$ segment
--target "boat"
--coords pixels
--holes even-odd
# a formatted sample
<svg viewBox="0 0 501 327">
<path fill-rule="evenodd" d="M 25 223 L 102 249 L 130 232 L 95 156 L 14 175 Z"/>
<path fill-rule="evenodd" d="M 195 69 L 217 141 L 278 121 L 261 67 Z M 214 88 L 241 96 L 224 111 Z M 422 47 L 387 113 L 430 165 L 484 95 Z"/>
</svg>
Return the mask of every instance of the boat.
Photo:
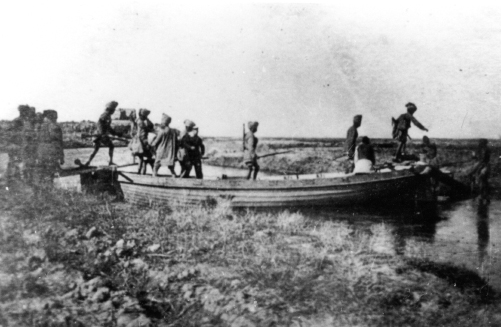
<svg viewBox="0 0 501 327">
<path fill-rule="evenodd" d="M 125 171 L 118 171 L 116 181 L 126 201 L 138 205 L 177 206 L 196 205 L 203 203 L 212 203 L 224 201 L 234 208 L 285 207 L 339 205 L 381 202 L 387 203 L 393 199 L 403 199 L 406 195 L 412 197 L 423 183 L 425 179 L 409 170 L 394 171 L 389 171 L 367 174 L 323 174 L 280 176 L 267 176 L 257 180 L 247 180 L 243 178 L 230 178 L 224 177 L 212 179 L 182 179 L 165 176 L 154 177 Z"/>
</svg>

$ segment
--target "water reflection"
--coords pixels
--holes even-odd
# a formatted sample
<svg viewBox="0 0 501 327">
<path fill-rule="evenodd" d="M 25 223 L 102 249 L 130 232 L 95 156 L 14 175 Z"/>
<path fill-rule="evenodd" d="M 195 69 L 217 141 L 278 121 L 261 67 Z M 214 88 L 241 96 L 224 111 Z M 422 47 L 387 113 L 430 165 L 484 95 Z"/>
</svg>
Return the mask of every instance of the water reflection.
<svg viewBox="0 0 501 327">
<path fill-rule="evenodd" d="M 452 263 L 476 271 L 490 283 L 495 288 L 501 291 L 501 274 L 497 273 L 501 270 L 501 252 L 499 248 L 501 241 L 501 201 L 493 200 L 491 204 L 479 203 L 474 200 L 470 199 L 464 201 L 442 204 L 434 204 L 416 207 L 409 204 L 403 205 L 387 205 L 340 208 L 332 207 L 304 208 L 289 208 L 289 212 L 299 212 L 306 217 L 321 221 L 329 221 L 344 222 L 354 229 L 359 231 L 370 232 L 372 227 L 377 224 L 384 224 L 392 234 L 392 244 L 394 252 L 401 255 L 415 255 L 416 248 L 420 253 L 434 261 Z M 284 211 L 276 209 L 274 211 Z"/>
<path fill-rule="evenodd" d="M 477 225 L 478 243 L 479 263 L 483 271 L 483 266 L 484 260 L 487 254 L 487 248 L 489 244 L 489 205 L 482 202 L 478 204 L 477 211 Z"/>
<path fill-rule="evenodd" d="M 322 207 L 311 207 L 289 208 L 289 212 L 298 212 L 308 218 L 320 221 L 330 221 L 343 222 L 350 226 L 355 230 L 369 232 L 372 226 L 376 224 L 385 224 L 391 232 L 394 243 L 393 246 L 396 253 L 404 254 L 408 239 L 413 239 L 429 243 L 433 243 L 437 228 L 437 224 L 444 219 L 440 214 L 440 210 L 436 203 L 421 205 L 417 207 L 411 203 L 406 203 L 408 202 L 389 206 L 384 204 L 343 207 L 334 207 L 330 206 Z M 277 213 L 285 209 L 254 209 L 254 211 L 259 212 Z"/>
</svg>

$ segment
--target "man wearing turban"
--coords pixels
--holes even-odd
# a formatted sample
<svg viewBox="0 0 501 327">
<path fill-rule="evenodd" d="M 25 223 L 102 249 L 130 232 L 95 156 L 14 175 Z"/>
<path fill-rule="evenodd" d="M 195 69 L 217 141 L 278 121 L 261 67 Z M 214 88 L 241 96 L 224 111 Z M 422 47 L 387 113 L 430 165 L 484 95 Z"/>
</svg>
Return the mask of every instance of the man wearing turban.
<svg viewBox="0 0 501 327">
<path fill-rule="evenodd" d="M 113 160 L 114 146 L 111 139 L 109 137 L 110 134 L 120 136 L 111 126 L 111 117 L 115 111 L 118 105 L 117 101 L 110 101 L 106 106 L 104 113 L 100 117 L 97 123 L 97 134 L 94 140 L 94 149 L 90 157 L 85 166 L 89 166 L 91 162 L 99 150 L 101 145 L 109 147 L 109 165 L 113 165 Z"/>
<path fill-rule="evenodd" d="M 260 167 L 257 162 L 258 157 L 256 153 L 257 146 L 258 142 L 258 138 L 254 135 L 257 131 L 259 123 L 255 121 L 250 121 L 248 124 L 249 131 L 245 134 L 244 141 L 244 162 L 249 169 L 247 179 L 249 179 L 253 176 L 254 181 L 257 177 Z"/>
<path fill-rule="evenodd" d="M 20 183 L 23 163 L 22 157 L 23 153 L 22 149 L 23 145 L 23 135 L 24 125 L 29 123 L 30 117 L 30 107 L 27 105 L 18 105 L 19 116 L 12 121 L 10 125 L 6 130 L 7 137 L 8 141 L 7 150 L 9 158 L 6 174 L 7 178 L 7 184 L 9 188 L 14 188 L 19 181 Z"/>
<path fill-rule="evenodd" d="M 345 150 L 348 156 L 348 166 L 345 173 L 351 173 L 354 168 L 354 157 L 358 135 L 358 129 L 361 125 L 362 121 L 362 115 L 356 115 L 353 119 L 353 125 L 348 129 L 345 144 Z"/>
<path fill-rule="evenodd" d="M 478 147 L 474 154 L 473 159 L 475 159 L 475 163 L 472 169 L 468 174 L 469 176 L 473 178 L 473 183 L 478 189 L 479 196 L 481 201 L 485 200 L 486 202 L 490 201 L 489 196 L 490 191 L 489 180 L 491 168 L 490 162 L 491 154 L 491 150 L 488 146 L 488 139 L 479 139 Z"/>
<path fill-rule="evenodd" d="M 161 165 L 166 165 L 169 169 L 172 174 L 172 177 L 177 177 L 174 168 L 178 146 L 177 138 L 177 134 L 175 130 L 169 127 L 172 118 L 165 114 L 162 114 L 162 118 L 158 134 L 156 136 L 151 145 L 155 149 L 156 155 L 155 161 L 153 169 L 153 176 L 157 176 L 158 171 Z"/>
<path fill-rule="evenodd" d="M 36 171 L 35 186 L 37 195 L 44 194 L 46 190 L 51 189 L 53 185 L 54 174 L 60 169 L 60 165 L 64 164 L 63 138 L 62 129 L 57 123 L 58 113 L 54 110 L 44 110 L 43 115 L 44 119 L 38 131 L 38 146 L 36 166 Z"/>
<path fill-rule="evenodd" d="M 30 106 L 23 124 L 21 139 L 21 150 L 20 155 L 22 163 L 21 164 L 21 174 L 22 178 L 27 184 L 32 185 L 33 181 L 33 173 L 35 168 L 35 164 L 37 151 L 37 137 L 36 126 L 37 120 L 36 109 Z"/>
<path fill-rule="evenodd" d="M 203 178 L 202 165 L 202 158 L 205 152 L 205 147 L 202 140 L 198 135 L 198 127 L 196 127 L 194 122 L 186 119 L 185 123 L 186 129 L 185 133 L 181 139 L 180 144 L 180 148 L 182 148 L 184 152 L 180 159 L 182 170 L 181 177 L 188 178 L 193 167 L 195 168 L 196 178 L 201 179 Z"/>
<path fill-rule="evenodd" d="M 139 158 L 139 162 L 138 173 L 146 174 L 147 165 L 149 162 L 153 170 L 153 160 L 152 162 L 153 153 L 152 149 L 148 142 L 148 133 L 155 133 L 153 124 L 148 118 L 150 111 L 147 109 L 140 109 L 138 117 L 136 121 L 137 131 L 137 141 L 135 149 L 134 148 L 132 152 L 133 156 L 137 156 Z"/>
<path fill-rule="evenodd" d="M 415 104 L 409 102 L 406 104 L 407 112 L 399 116 L 396 120 L 392 117 L 393 129 L 393 138 L 399 141 L 399 144 L 395 156 L 394 161 L 399 162 L 405 153 L 407 140 L 408 136 L 408 131 L 411 127 L 411 122 L 416 126 L 422 130 L 427 132 L 429 131 L 412 115 L 418 110 Z"/>
</svg>

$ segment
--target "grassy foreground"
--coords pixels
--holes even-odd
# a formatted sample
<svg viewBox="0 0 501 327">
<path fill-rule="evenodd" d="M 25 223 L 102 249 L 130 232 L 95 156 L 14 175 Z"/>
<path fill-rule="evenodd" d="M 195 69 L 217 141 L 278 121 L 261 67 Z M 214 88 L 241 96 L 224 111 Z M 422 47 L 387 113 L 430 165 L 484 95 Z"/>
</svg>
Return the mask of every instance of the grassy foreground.
<svg viewBox="0 0 501 327">
<path fill-rule="evenodd" d="M 233 212 L 224 204 L 172 209 L 136 208 L 124 203 L 114 203 L 109 199 L 58 190 L 41 200 L 34 199 L 28 192 L 20 196 L 0 191 L 0 326 L 497 326 L 501 325 L 501 303 L 497 294 L 477 274 L 461 268 L 433 263 L 422 258 L 397 256 L 391 248 L 391 234 L 384 225 L 375 226 L 367 233 L 353 231 L 344 224 L 306 219 L 299 214 L 286 211 L 278 214 L 247 212 Z"/>
</svg>

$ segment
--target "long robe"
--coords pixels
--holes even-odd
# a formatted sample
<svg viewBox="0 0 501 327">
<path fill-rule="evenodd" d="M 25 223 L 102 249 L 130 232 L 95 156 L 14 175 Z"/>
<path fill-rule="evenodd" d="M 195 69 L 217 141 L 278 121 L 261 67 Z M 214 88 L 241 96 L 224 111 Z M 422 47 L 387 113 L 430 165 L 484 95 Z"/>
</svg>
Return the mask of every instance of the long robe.
<svg viewBox="0 0 501 327">
<path fill-rule="evenodd" d="M 149 133 L 154 133 L 154 126 L 148 118 L 144 118 L 138 117 L 136 121 L 137 132 L 131 143 L 130 147 L 133 155 L 138 155 L 148 157 L 152 157 L 152 152 L 149 144 L 148 143 L 148 137 Z"/>
<path fill-rule="evenodd" d="M 156 149 L 156 156 L 155 163 L 158 164 L 159 163 L 163 165 L 170 166 L 174 166 L 176 158 L 177 150 L 178 146 L 177 137 L 177 133 L 172 129 L 168 127 L 164 127 L 159 129 L 158 134 L 152 142 L 152 146 Z"/>
<path fill-rule="evenodd" d="M 353 126 L 352 126 L 348 129 L 345 144 L 345 150 L 348 154 L 348 159 L 353 160 L 355 152 L 357 137 L 358 139 L 358 134 L 357 127 Z"/>
</svg>

